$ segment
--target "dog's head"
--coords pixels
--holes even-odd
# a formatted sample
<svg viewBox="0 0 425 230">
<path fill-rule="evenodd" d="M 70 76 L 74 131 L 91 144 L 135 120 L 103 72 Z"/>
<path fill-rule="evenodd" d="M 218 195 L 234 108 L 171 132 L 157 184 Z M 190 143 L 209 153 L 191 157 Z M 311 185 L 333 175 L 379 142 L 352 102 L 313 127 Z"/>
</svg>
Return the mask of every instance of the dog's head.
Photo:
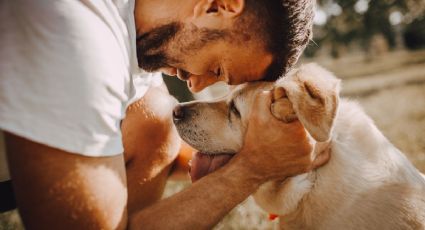
<svg viewBox="0 0 425 230">
<path fill-rule="evenodd" d="M 183 140 L 196 149 L 204 153 L 213 154 L 233 154 L 237 152 L 241 149 L 245 132 L 249 121 L 248 121 L 252 103 L 254 99 L 255 94 L 260 90 L 272 89 L 272 83 L 264 82 L 259 83 L 246 83 L 235 87 L 227 96 L 211 101 L 197 101 L 179 104 L 173 111 L 173 119 L 179 133 Z"/>
<path fill-rule="evenodd" d="M 330 138 L 334 119 L 336 115 L 338 106 L 339 82 L 332 74 L 317 65 L 309 64 L 291 72 L 288 76 L 275 83 L 264 82 L 248 83 L 235 87 L 227 96 L 208 102 L 197 101 L 178 105 L 175 109 L 173 114 L 174 122 L 181 137 L 190 145 L 201 152 L 211 155 L 230 154 L 236 153 L 241 149 L 248 124 L 251 110 L 255 110 L 253 104 L 255 96 L 261 91 L 279 88 L 284 89 L 285 97 L 277 99 L 272 107 L 273 114 L 284 119 L 287 116 L 296 117 L 290 122 L 301 122 L 311 136 L 317 141 L 321 142 L 326 141 Z"/>
</svg>

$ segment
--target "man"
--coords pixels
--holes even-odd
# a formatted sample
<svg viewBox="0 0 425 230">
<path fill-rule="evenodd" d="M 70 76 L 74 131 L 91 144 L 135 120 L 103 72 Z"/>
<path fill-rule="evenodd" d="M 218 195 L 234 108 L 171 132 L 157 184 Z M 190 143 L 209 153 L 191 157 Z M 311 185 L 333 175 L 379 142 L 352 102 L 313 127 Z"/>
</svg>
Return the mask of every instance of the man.
<svg viewBox="0 0 425 230">
<path fill-rule="evenodd" d="M 126 1 L 117 0 L 49 1 L 13 0 L 0 2 L 0 72 L 0 127 L 5 133 L 8 160 L 20 213 L 27 229 L 163 229 L 210 228 L 235 206 L 251 194 L 263 183 L 273 178 L 303 173 L 316 165 L 308 156 L 311 148 L 301 127 L 293 127 L 294 133 L 278 133 L 280 123 L 270 115 L 271 94 L 267 92 L 258 96 L 256 105 L 258 109 L 252 115 L 244 147 L 229 164 L 198 181 L 189 188 L 169 198 L 152 204 L 159 199 L 166 179 L 170 172 L 180 144 L 170 118 L 174 102 L 162 85 L 158 74 L 149 74 L 139 70 L 138 65 L 148 71 L 159 70 L 187 81 L 190 89 L 196 92 L 218 81 L 234 84 L 263 79 L 272 80 L 285 73 L 296 60 L 310 37 L 312 1 L 198 0 L 177 1 L 171 0 L 154 1 L 150 0 Z M 292 140 L 291 146 L 282 146 L 278 139 Z M 263 136 L 256 136 L 257 130 L 268 130 Z"/>
</svg>

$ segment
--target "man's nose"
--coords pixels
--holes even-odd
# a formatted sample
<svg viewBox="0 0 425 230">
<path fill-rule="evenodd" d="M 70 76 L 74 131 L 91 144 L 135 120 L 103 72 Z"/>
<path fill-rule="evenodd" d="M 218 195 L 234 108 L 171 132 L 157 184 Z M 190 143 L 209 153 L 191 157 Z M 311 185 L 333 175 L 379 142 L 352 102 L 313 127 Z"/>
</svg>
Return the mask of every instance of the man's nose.
<svg viewBox="0 0 425 230">
<path fill-rule="evenodd" d="M 177 105 L 173 110 L 173 118 L 174 122 L 176 122 L 184 120 L 186 114 L 185 107 L 180 105 Z"/>
<path fill-rule="evenodd" d="M 165 67 L 158 70 L 165 74 L 171 76 L 176 76 L 177 74 L 177 69 L 173 67 Z"/>
<path fill-rule="evenodd" d="M 177 73 L 176 74 L 178 78 L 185 81 L 188 80 L 191 74 L 189 72 L 179 69 L 177 69 Z"/>
</svg>

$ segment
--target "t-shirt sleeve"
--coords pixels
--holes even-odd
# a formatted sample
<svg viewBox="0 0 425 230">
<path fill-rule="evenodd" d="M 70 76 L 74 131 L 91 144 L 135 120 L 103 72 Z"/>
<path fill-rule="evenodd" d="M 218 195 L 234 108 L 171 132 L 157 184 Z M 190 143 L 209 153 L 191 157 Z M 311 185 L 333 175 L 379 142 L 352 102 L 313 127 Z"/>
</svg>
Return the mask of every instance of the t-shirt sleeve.
<svg viewBox="0 0 425 230">
<path fill-rule="evenodd" d="M 0 77 L 0 129 L 4 130 L 34 141 L 69 152 L 89 156 L 109 156 L 123 153 L 120 126 L 120 122 L 124 115 L 126 102 L 129 98 L 130 78 L 127 48 L 123 42 L 125 33 L 118 33 L 120 26 L 107 18 L 112 15 L 102 13 L 78 1 L 22 1 L 0 1 Z"/>
</svg>

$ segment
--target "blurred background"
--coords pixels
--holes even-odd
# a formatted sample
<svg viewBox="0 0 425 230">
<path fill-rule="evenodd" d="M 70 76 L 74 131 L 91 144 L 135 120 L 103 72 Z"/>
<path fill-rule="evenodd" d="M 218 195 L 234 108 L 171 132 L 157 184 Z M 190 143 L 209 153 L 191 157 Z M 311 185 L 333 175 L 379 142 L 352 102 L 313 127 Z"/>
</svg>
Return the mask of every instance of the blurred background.
<svg viewBox="0 0 425 230">
<path fill-rule="evenodd" d="M 342 96 L 358 101 L 388 139 L 408 157 L 419 170 L 425 173 L 425 0 L 319 0 L 316 9 L 316 14 L 314 24 L 314 36 L 299 63 L 317 62 L 329 69 L 342 79 Z M 260 210 L 250 198 L 234 209 L 215 229 L 272 229 L 277 225 L 277 221 L 269 221 L 266 213 Z M 229 88 L 223 84 L 217 84 L 205 90 L 201 93 L 193 95 L 187 89 L 186 83 L 182 82 L 175 78 L 163 76 L 171 93 L 180 101 L 189 101 L 195 99 L 208 99 L 225 94 Z M 22 229 L 16 211 L 0 215 L 0 229 Z M 169 182 L 165 196 L 169 196 L 190 184 L 182 182 Z"/>
</svg>

